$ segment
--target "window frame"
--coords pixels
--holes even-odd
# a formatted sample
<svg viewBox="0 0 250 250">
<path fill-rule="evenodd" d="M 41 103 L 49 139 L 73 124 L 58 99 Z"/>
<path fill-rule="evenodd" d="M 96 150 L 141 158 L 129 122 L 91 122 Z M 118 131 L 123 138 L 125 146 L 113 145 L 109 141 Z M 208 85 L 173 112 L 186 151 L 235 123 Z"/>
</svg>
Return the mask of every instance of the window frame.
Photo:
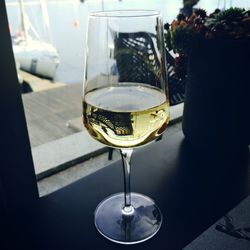
<svg viewBox="0 0 250 250">
<path fill-rule="evenodd" d="M 29 138 L 23 105 L 16 69 L 10 34 L 5 1 L 0 1 L 0 74 L 1 78 L 0 91 L 1 95 L 0 102 L 0 109 L 2 120 L 0 127 L 1 148 L 0 169 L 0 208 L 8 212 L 13 209 L 16 209 L 24 204 L 29 204 L 39 198 L 37 185 Z"/>
</svg>

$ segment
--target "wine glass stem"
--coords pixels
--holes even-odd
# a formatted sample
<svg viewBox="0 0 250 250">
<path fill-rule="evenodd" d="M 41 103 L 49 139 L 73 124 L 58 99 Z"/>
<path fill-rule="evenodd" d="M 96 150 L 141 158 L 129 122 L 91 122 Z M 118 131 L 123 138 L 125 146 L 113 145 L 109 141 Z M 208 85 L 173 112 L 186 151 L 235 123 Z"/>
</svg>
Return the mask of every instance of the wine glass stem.
<svg viewBox="0 0 250 250">
<path fill-rule="evenodd" d="M 124 215 L 129 215 L 133 214 L 134 210 L 133 206 L 131 204 L 131 197 L 130 182 L 130 178 L 131 164 L 130 166 L 131 157 L 133 150 L 134 149 L 120 149 L 120 151 L 122 159 L 123 167 L 124 185 L 124 207 L 122 213 L 123 211 Z"/>
</svg>

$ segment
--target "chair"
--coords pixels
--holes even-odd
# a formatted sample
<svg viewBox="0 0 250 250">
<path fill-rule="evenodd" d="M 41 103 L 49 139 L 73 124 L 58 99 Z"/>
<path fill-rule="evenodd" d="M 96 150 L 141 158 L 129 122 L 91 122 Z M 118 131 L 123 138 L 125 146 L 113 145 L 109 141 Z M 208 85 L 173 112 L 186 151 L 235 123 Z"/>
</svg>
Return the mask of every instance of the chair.
<svg viewBox="0 0 250 250">
<path fill-rule="evenodd" d="M 155 35 L 149 33 L 143 32 L 137 32 L 135 33 L 119 33 L 114 35 L 115 47 L 114 51 L 119 77 L 119 82 L 137 82 L 154 84 L 156 87 L 160 85 L 159 75 L 161 70 L 160 65 L 159 59 L 153 45 L 157 43 Z M 173 56 L 166 50 L 167 68 L 168 87 L 169 91 L 170 105 L 172 106 L 183 102 L 185 93 L 185 84 L 186 78 L 179 78 L 174 70 L 175 60 Z"/>
</svg>

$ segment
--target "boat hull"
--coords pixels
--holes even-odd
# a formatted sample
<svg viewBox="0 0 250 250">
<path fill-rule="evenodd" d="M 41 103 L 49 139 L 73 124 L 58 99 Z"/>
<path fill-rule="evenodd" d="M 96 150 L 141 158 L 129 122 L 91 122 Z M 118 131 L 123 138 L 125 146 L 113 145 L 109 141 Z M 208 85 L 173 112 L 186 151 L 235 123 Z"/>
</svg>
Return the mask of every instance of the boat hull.
<svg viewBox="0 0 250 250">
<path fill-rule="evenodd" d="M 20 65 L 20 69 L 21 69 L 28 72 L 32 74 L 38 75 L 45 78 L 53 79 L 55 77 L 57 66 L 58 68 L 59 62 L 59 58 L 58 54 L 56 50 L 52 45 L 48 44 L 42 44 L 30 45 L 20 44 L 18 45 L 13 45 L 13 48 L 15 59 Z"/>
</svg>

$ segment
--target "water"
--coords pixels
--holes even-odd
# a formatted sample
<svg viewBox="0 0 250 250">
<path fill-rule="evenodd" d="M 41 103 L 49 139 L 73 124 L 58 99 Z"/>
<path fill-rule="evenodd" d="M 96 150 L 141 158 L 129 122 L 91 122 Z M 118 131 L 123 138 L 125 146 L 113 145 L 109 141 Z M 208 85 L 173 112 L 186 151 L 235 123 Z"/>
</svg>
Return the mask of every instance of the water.
<svg viewBox="0 0 250 250">
<path fill-rule="evenodd" d="M 164 21 L 170 21 L 174 19 L 182 5 L 182 0 L 103 0 L 85 0 L 84 4 L 77 0 L 47 0 L 48 11 L 50 22 L 50 31 L 47 30 L 43 21 L 39 1 L 35 0 L 24 1 L 25 5 L 25 11 L 29 18 L 32 24 L 38 32 L 41 38 L 45 40 L 52 40 L 53 44 L 57 47 L 60 55 L 60 64 L 57 70 L 55 81 L 58 81 L 68 83 L 74 83 L 81 82 L 83 78 L 83 69 L 86 44 L 86 35 L 87 19 L 88 13 L 93 11 L 121 9 L 154 9 L 158 10 L 162 13 Z M 6 0 L 10 27 L 13 34 L 18 30 L 20 23 L 19 7 L 16 0 Z M 224 0 L 212 0 L 208 1 L 204 0 L 200 0 L 199 6 L 205 9 L 209 12 L 213 11 L 215 8 L 224 6 Z M 250 0 L 232 0 L 230 1 L 226 1 L 226 7 L 236 4 L 243 7 L 250 7 Z"/>
</svg>

